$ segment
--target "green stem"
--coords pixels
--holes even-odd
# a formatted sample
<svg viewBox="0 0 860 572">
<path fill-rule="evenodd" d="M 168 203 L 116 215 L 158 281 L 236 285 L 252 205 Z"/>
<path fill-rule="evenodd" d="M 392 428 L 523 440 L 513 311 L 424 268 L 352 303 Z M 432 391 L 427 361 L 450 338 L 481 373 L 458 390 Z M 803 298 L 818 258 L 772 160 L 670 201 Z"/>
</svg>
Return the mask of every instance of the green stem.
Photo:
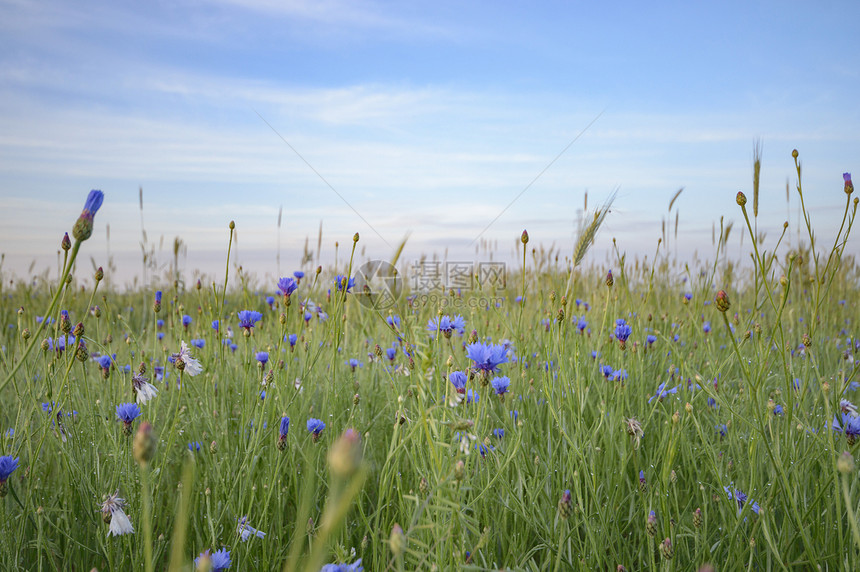
<svg viewBox="0 0 860 572">
<path fill-rule="evenodd" d="M 0 387 L 0 394 L 2 392 L 15 375 L 20 367 L 26 360 L 39 339 L 40 335 L 48 321 L 48 317 L 52 315 L 61 294 L 64 291 L 66 279 L 70 272 L 80 247 L 81 242 L 76 240 L 73 245 L 71 254 L 65 266 L 56 291 L 42 321 L 36 331 L 31 337 L 30 341 L 24 353 L 8 375 Z"/>
</svg>

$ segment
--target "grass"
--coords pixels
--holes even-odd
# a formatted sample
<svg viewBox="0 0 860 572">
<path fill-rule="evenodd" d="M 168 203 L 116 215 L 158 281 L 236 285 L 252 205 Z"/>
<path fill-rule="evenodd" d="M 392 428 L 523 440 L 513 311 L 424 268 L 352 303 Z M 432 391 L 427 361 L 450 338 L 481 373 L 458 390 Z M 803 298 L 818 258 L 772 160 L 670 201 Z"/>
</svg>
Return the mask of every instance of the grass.
<svg viewBox="0 0 860 572">
<path fill-rule="evenodd" d="M 124 293 L 76 278 L 73 263 L 82 241 L 75 241 L 59 281 L 2 282 L 0 376 L 2 452 L 20 461 L 0 490 L 0 567 L 4 570 L 190 570 L 201 551 L 227 549 L 233 570 L 319 570 L 324 563 L 362 563 L 365 570 L 444 570 L 695 569 L 710 562 L 722 569 L 857 569 L 860 550 L 852 400 L 857 400 L 859 276 L 855 260 L 842 256 L 858 206 L 849 193 L 842 228 L 824 248 L 803 210 L 807 246 L 788 252 L 780 241 L 765 245 L 739 196 L 752 264 L 739 267 L 724 256 L 729 229 L 721 227 L 712 262 L 692 268 L 659 249 L 652 259 L 631 263 L 619 252 L 609 287 L 606 267 L 583 267 L 538 249 L 502 280 L 459 291 L 405 292 L 390 309 L 373 308 L 334 285 L 335 274 L 352 276 L 357 235 L 347 265 L 308 271 L 287 306 L 273 284 L 255 284 L 239 271 L 186 290 L 171 274 L 158 312 L 153 306 L 156 286 Z M 466 387 L 481 398 L 465 400 L 448 380 L 451 372 L 475 369 L 466 347 L 473 342 L 501 344 L 508 360 L 489 376 L 473 370 Z M 115 406 L 135 400 L 131 378 L 140 371 L 160 390 L 125 431 Z M 100 509 L 106 495 L 119 493 L 135 533 L 110 537 Z M 464 334 L 428 330 L 428 320 L 458 313 L 466 320 Z M 583 260 L 609 205 L 603 205 L 575 247 L 575 262 Z M 169 359 L 193 339 L 191 353 L 204 370 L 194 377 Z M 63 332 L 62 309 L 84 332 L 58 352 Z M 244 334 L 236 313 L 257 310 L 263 318 Z M 496 375 L 510 378 L 509 393 L 496 396 L 490 381 Z M 619 318 L 633 331 L 623 345 L 615 334 Z M 312 417 L 326 424 L 316 437 L 305 428 Z M 723 313 L 714 300 L 724 290 L 730 307 Z M 284 416 L 291 420 L 285 439 L 278 433 Z M 97 355 L 111 356 L 109 369 L 100 368 Z M 266 536 L 237 527 L 240 519 Z"/>
</svg>

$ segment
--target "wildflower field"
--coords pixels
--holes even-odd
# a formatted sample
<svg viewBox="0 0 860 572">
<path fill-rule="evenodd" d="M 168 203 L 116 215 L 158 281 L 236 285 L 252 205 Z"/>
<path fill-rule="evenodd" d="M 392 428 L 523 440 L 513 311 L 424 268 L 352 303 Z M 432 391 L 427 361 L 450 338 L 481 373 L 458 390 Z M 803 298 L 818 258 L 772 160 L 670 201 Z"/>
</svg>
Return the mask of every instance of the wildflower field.
<svg viewBox="0 0 860 572">
<path fill-rule="evenodd" d="M 780 237 L 757 234 L 758 192 L 726 196 L 746 230 L 746 261 L 733 261 L 724 254 L 730 229 L 719 226 L 710 261 L 676 261 L 659 245 L 652 259 L 631 261 L 619 251 L 610 263 L 589 262 L 587 252 L 607 214 L 605 205 L 586 219 L 578 240 L 562 253 L 532 248 L 540 230 L 519 239 L 521 261 L 490 281 L 471 276 L 468 288 L 416 290 L 404 276 L 396 296 L 382 298 L 356 275 L 358 235 L 337 237 L 353 254 L 336 267 L 301 266 L 275 282 L 256 281 L 234 268 L 229 256 L 234 225 L 225 223 L 225 274 L 188 284 L 157 276 L 137 291 L 113 291 L 75 259 L 87 250 L 98 208 L 111 197 L 94 190 L 62 246 L 64 266 L 59 276 L 2 284 L 0 351 L 0 570 L 533 570 L 860 569 L 860 486 L 856 464 L 860 297 L 860 267 L 844 254 L 858 207 L 849 174 L 836 174 L 833 194 L 846 199 L 842 228 L 817 228 L 803 210 L 804 244 L 789 251 Z"/>
</svg>

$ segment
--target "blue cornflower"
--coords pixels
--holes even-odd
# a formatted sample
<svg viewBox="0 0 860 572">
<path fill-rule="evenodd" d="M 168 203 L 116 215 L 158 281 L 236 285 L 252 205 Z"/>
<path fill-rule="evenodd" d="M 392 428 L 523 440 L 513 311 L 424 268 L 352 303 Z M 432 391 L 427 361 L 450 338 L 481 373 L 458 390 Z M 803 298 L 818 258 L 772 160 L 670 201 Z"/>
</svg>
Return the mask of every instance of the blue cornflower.
<svg viewBox="0 0 860 572">
<path fill-rule="evenodd" d="M 291 348 L 295 347 L 298 338 L 297 334 L 289 334 L 286 341 L 288 341 L 290 345 Z"/>
<path fill-rule="evenodd" d="M 618 339 L 620 343 L 624 344 L 632 333 L 632 329 L 630 325 L 628 325 L 624 319 L 617 319 L 616 322 L 615 335 L 616 339 Z"/>
<path fill-rule="evenodd" d="M 205 340 L 203 339 L 193 339 L 189 341 L 191 345 L 199 349 L 202 349 L 205 345 Z"/>
<path fill-rule="evenodd" d="M 493 430 L 493 435 L 499 439 L 503 439 L 505 435 L 505 430 L 502 428 L 497 428 Z"/>
<path fill-rule="evenodd" d="M 628 375 L 625 369 L 620 369 L 612 371 L 611 378 L 614 381 L 618 381 L 622 382 L 626 381 Z"/>
<path fill-rule="evenodd" d="M 466 392 L 465 388 L 467 381 L 467 376 L 464 372 L 458 371 L 453 371 L 449 376 L 449 380 L 455 389 L 458 393 L 463 394 Z"/>
<path fill-rule="evenodd" d="M 401 324 L 401 318 L 396 315 L 391 315 L 386 318 L 386 321 L 389 326 L 395 329 L 399 329 Z"/>
<path fill-rule="evenodd" d="M 18 457 L 14 458 L 11 456 L 0 456 L 0 483 L 4 483 L 17 468 L 19 459 Z"/>
<path fill-rule="evenodd" d="M 155 292 L 155 303 L 157 304 L 161 304 L 162 298 L 162 291 L 159 290 Z"/>
<path fill-rule="evenodd" d="M 548 318 L 543 318 L 540 323 L 545 329 L 545 331 L 549 332 L 551 327 L 552 321 Z"/>
<path fill-rule="evenodd" d="M 350 293 L 355 284 L 355 278 L 348 278 L 342 275 L 338 274 L 335 279 L 334 282 L 337 291 L 342 291 L 345 285 L 346 292 Z"/>
<path fill-rule="evenodd" d="M 361 565 L 362 559 L 360 558 L 352 564 L 326 564 L 321 568 L 320 572 L 363 572 L 364 569 Z"/>
<path fill-rule="evenodd" d="M 260 367 L 264 367 L 267 363 L 269 359 L 269 352 L 261 351 L 255 353 L 255 359 L 260 363 Z"/>
<path fill-rule="evenodd" d="M 390 361 L 394 361 L 397 351 L 397 346 L 392 346 L 394 347 L 390 347 L 385 350 L 386 356 Z"/>
<path fill-rule="evenodd" d="M 161 329 L 164 325 L 164 320 L 162 319 L 158 319 L 156 323 L 157 327 L 157 329 Z"/>
<path fill-rule="evenodd" d="M 450 316 L 446 315 L 434 318 L 428 321 L 427 329 L 431 334 L 435 334 L 437 331 L 443 333 L 446 337 L 450 337 L 455 330 L 459 335 L 463 335 L 465 330 L 465 319 L 459 314 L 452 318 Z"/>
<path fill-rule="evenodd" d="M 577 329 L 581 332 L 579 333 L 584 333 L 584 332 L 588 325 L 588 321 L 583 317 L 580 317 L 580 318 L 577 323 Z"/>
<path fill-rule="evenodd" d="M 318 438 L 326 426 L 324 422 L 318 419 L 310 418 L 307 422 L 307 429 L 314 437 L 314 439 Z"/>
<path fill-rule="evenodd" d="M 613 372 L 613 370 L 612 366 L 608 365 L 604 365 L 599 367 L 599 370 L 602 375 L 607 379 L 608 379 L 612 376 Z"/>
<path fill-rule="evenodd" d="M 727 435 L 728 428 L 726 424 L 718 424 L 714 427 L 716 427 L 717 431 L 720 435 L 721 439 Z"/>
<path fill-rule="evenodd" d="M 290 422 L 290 418 L 286 416 L 283 416 L 280 422 L 279 429 L 279 435 L 281 439 L 285 438 L 288 434 Z"/>
<path fill-rule="evenodd" d="M 100 368 L 103 370 L 109 370 L 112 364 L 112 360 L 110 355 L 102 355 L 97 360 Z"/>
<path fill-rule="evenodd" d="M 232 565 L 230 554 L 226 548 L 223 548 L 213 553 L 208 549 L 201 553 L 194 561 L 196 568 L 199 568 L 201 559 L 208 558 L 212 568 L 206 568 L 212 572 L 219 572 L 227 569 Z"/>
<path fill-rule="evenodd" d="M 272 296 L 267 296 L 266 298 L 266 302 L 268 306 L 272 309 L 275 301 L 275 298 Z"/>
<path fill-rule="evenodd" d="M 474 444 L 475 449 L 479 452 L 482 458 L 484 458 L 487 452 L 492 452 L 495 448 L 490 445 L 485 445 L 482 441 Z"/>
<path fill-rule="evenodd" d="M 306 310 L 303 316 L 304 321 L 307 323 L 310 321 L 313 316 L 311 312 L 307 311 Z"/>
<path fill-rule="evenodd" d="M 784 413 L 784 409 L 782 405 L 777 404 L 774 408 L 773 413 L 775 415 L 783 415 Z"/>
<path fill-rule="evenodd" d="M 486 375 L 497 371 L 499 365 L 508 362 L 505 349 L 502 345 L 486 345 L 479 342 L 475 342 L 466 347 L 467 357 L 474 362 L 474 368 L 482 372 Z"/>
<path fill-rule="evenodd" d="M 726 486 L 724 488 L 729 500 L 735 499 L 738 505 L 739 513 L 749 498 L 746 494 L 739 490 Z M 751 509 L 755 514 L 759 514 L 760 510 L 760 506 L 754 501 L 750 499 Z"/>
<path fill-rule="evenodd" d="M 706 335 L 707 334 L 711 332 L 711 325 L 710 321 L 706 321 L 703 325 L 703 331 Z"/>
<path fill-rule="evenodd" d="M 491 380 L 491 385 L 498 395 L 501 396 L 508 392 L 510 382 L 509 378 L 505 376 L 496 377 Z"/>
<path fill-rule="evenodd" d="M 841 413 L 842 423 L 840 424 L 836 416 L 834 416 L 833 423 L 833 430 L 845 434 L 849 445 L 853 445 L 860 433 L 860 418 L 850 414 Z"/>
<path fill-rule="evenodd" d="M 185 315 L 184 314 L 181 320 L 182 325 L 187 329 L 190 324 L 191 324 L 193 320 L 190 315 Z"/>
<path fill-rule="evenodd" d="M 677 393 L 678 388 L 677 386 L 671 389 L 665 389 L 666 383 L 664 382 L 659 385 L 655 394 L 650 399 L 649 397 L 648 403 L 651 403 L 655 398 L 661 401 L 670 394 L 674 394 Z"/>
<path fill-rule="evenodd" d="M 123 433 L 126 437 L 130 436 L 132 431 L 131 427 L 133 420 L 141 415 L 141 411 L 136 403 L 127 403 L 121 404 L 116 407 L 116 414 L 119 419 L 123 421 Z"/>
<path fill-rule="evenodd" d="M 239 326 L 245 329 L 246 335 L 249 334 L 251 329 L 255 327 L 256 323 L 262 319 L 262 314 L 259 312 L 251 310 L 244 310 L 237 313 L 240 322 Z"/>
<path fill-rule="evenodd" d="M 188 448 L 192 453 L 197 452 L 199 452 L 201 448 L 201 443 L 196 441 L 188 443 Z"/>
<path fill-rule="evenodd" d="M 480 397 L 478 393 L 472 389 L 468 389 L 467 393 L 466 394 L 466 403 L 468 404 L 473 402 L 477 403 Z"/>
<path fill-rule="evenodd" d="M 306 274 L 302 271 L 300 270 L 293 272 L 293 276 L 297 279 L 295 280 L 300 281 L 305 275 Z"/>
<path fill-rule="evenodd" d="M 362 367 L 363 364 L 357 359 L 355 358 L 350 358 L 346 363 L 348 364 L 353 372 L 359 367 Z"/>
<path fill-rule="evenodd" d="M 651 345 L 655 342 L 656 342 L 657 338 L 655 335 L 648 335 L 646 338 L 646 344 L 650 346 Z"/>
<path fill-rule="evenodd" d="M 281 295 L 285 297 L 289 297 L 297 288 L 297 284 L 295 279 L 290 277 L 282 277 L 278 282 L 278 289 Z"/>
<path fill-rule="evenodd" d="M 214 320 L 211 322 L 211 326 L 212 328 L 215 332 L 219 332 L 220 326 L 220 321 L 218 320 Z"/>
</svg>

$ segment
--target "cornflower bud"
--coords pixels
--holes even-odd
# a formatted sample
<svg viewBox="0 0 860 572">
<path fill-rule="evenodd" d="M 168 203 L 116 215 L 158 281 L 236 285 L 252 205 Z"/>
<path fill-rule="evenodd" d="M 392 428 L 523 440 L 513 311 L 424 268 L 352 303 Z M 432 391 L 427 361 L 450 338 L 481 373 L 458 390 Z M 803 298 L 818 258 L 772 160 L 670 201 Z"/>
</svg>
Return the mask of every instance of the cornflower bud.
<svg viewBox="0 0 860 572">
<path fill-rule="evenodd" d="M 744 193 L 739 191 L 736 196 L 736 202 L 738 205 L 743 207 L 748 202 Z"/>
<path fill-rule="evenodd" d="M 91 190 L 87 198 L 83 210 L 79 218 L 73 227 L 73 236 L 78 241 L 83 241 L 88 239 L 92 234 L 94 217 L 101 206 L 105 195 L 99 190 Z"/>
<path fill-rule="evenodd" d="M 669 560 L 673 558 L 674 554 L 674 550 L 672 544 L 671 539 L 667 537 L 663 541 L 660 545 L 660 552 L 664 559 Z"/>
<path fill-rule="evenodd" d="M 395 523 L 392 529 L 389 541 L 390 548 L 395 557 L 400 557 L 406 551 L 406 538 L 400 525 Z"/>
<path fill-rule="evenodd" d="M 727 293 L 723 290 L 719 290 L 715 297 L 715 304 L 717 308 L 720 312 L 724 313 L 730 308 L 730 304 Z"/>
<path fill-rule="evenodd" d="M 558 503 L 558 513 L 561 519 L 567 520 L 571 513 L 571 492 L 569 489 L 564 491 Z"/>
<path fill-rule="evenodd" d="M 72 245 L 68 234 L 67 231 L 61 241 L 61 250 L 66 251 L 70 250 Z"/>
<path fill-rule="evenodd" d="M 845 474 L 849 474 L 854 472 L 855 468 L 855 462 L 853 457 L 850 452 L 846 451 L 840 455 L 837 461 L 837 469 L 840 473 Z"/>
<path fill-rule="evenodd" d="M 157 441 L 153 433 L 153 426 L 148 422 L 144 421 L 139 426 L 133 442 L 133 455 L 135 459 L 139 464 L 144 465 L 148 464 L 154 453 Z"/>
</svg>

